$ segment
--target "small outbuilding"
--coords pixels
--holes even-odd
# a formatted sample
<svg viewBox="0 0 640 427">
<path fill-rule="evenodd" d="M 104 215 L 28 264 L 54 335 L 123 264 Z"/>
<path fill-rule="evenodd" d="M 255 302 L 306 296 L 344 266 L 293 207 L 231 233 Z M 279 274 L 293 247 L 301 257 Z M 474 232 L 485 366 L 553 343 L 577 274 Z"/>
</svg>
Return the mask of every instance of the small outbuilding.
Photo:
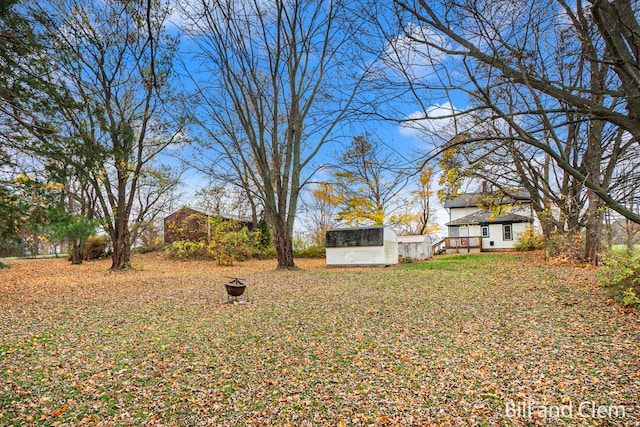
<svg viewBox="0 0 640 427">
<path fill-rule="evenodd" d="M 348 228 L 328 230 L 326 234 L 326 261 L 328 266 L 385 266 L 398 264 L 398 241 L 396 233 L 389 229 L 380 226 L 378 227 Z"/>
<path fill-rule="evenodd" d="M 405 235 L 401 236 L 398 236 L 398 249 L 400 257 L 414 261 L 420 261 L 428 259 L 432 257 L 432 238 L 428 235 Z"/>
<path fill-rule="evenodd" d="M 191 241 L 208 240 L 210 236 L 210 226 L 208 220 L 212 218 L 218 218 L 231 221 L 237 224 L 239 228 L 246 227 L 249 231 L 253 231 L 253 222 L 248 219 L 226 214 L 211 214 L 198 210 L 193 209 L 187 206 L 184 206 L 179 209 L 168 216 L 164 218 L 164 243 L 169 244 L 177 240 L 187 240 Z"/>
</svg>

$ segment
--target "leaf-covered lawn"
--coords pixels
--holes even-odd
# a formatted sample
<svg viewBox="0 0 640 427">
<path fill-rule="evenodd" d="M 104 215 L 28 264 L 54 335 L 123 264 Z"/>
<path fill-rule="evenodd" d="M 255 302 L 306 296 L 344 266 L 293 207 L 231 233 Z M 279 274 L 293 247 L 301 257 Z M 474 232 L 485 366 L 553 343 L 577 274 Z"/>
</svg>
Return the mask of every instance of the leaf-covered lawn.
<svg viewBox="0 0 640 427">
<path fill-rule="evenodd" d="M 327 269 L 323 260 L 300 260 L 303 271 L 277 272 L 273 261 L 253 261 L 225 268 L 206 262 L 176 262 L 153 255 L 133 259 L 138 270 L 112 274 L 107 261 L 72 266 L 63 260 L 16 261 L 0 273 L 0 425 L 330 425 L 637 425 L 640 420 L 640 322 L 636 313 L 625 311 L 608 300 L 595 282 L 593 269 L 546 265 L 529 255 L 492 255 L 449 257 L 391 268 Z M 227 274 L 249 278 L 249 305 L 227 305 L 223 284 Z M 538 411 L 507 415 L 506 406 L 521 408 L 527 403 L 564 409 L 564 418 Z M 597 414 L 599 406 L 619 411 Z"/>
</svg>

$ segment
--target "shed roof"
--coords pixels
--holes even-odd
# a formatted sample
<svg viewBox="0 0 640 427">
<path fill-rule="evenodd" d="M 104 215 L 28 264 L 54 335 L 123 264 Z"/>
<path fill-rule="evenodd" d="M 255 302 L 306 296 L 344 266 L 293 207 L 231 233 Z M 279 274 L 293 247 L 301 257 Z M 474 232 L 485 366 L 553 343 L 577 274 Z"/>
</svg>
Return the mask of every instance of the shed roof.
<svg viewBox="0 0 640 427">
<path fill-rule="evenodd" d="M 431 244 L 432 240 L 430 236 L 425 234 L 426 235 L 401 235 L 397 237 L 398 241 L 398 243 L 423 243 L 425 242 Z"/>
<path fill-rule="evenodd" d="M 446 226 L 467 225 L 481 225 L 492 224 L 515 223 L 521 223 L 532 222 L 532 218 L 525 216 L 512 213 L 508 213 L 503 215 L 499 215 L 492 218 L 492 212 L 479 211 L 457 219 L 446 224 Z"/>
<path fill-rule="evenodd" d="M 382 226 L 369 226 L 353 227 L 342 226 L 334 228 L 327 230 L 328 231 L 333 231 L 354 230 L 358 230 L 377 229 L 384 229 L 388 227 Z"/>
</svg>

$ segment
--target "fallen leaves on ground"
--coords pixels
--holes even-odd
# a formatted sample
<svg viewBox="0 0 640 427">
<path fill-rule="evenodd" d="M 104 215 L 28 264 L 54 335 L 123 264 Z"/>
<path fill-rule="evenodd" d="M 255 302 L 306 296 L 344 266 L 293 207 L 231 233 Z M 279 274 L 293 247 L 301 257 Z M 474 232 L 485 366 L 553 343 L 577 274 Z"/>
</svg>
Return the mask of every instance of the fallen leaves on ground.
<svg viewBox="0 0 640 427">
<path fill-rule="evenodd" d="M 28 260 L 13 262 L 10 269 L 0 271 L 0 425 L 257 425 L 381 426 L 402 425 L 636 425 L 640 420 L 640 324 L 637 316 L 608 301 L 590 269 L 570 266 L 547 265 L 527 255 L 499 255 L 439 258 L 434 261 L 390 268 L 326 268 L 323 260 L 299 260 L 302 271 L 275 271 L 275 261 L 251 261 L 224 268 L 209 262 L 176 262 L 156 254 L 135 258 L 133 271 L 109 272 L 107 260 L 72 266 L 64 260 Z M 527 404 L 574 407 L 570 417 L 545 417 L 538 412 L 507 416 L 506 406 Z M 225 276 L 247 277 L 249 304 L 226 305 Z M 581 402 L 625 408 L 624 416 L 585 416 L 576 409 Z"/>
</svg>

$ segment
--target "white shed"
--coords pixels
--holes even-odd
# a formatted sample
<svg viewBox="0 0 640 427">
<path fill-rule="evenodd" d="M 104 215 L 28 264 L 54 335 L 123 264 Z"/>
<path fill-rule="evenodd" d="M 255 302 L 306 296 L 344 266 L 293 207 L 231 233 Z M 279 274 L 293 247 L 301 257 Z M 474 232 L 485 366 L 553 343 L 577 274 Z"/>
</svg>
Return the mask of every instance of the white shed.
<svg viewBox="0 0 640 427">
<path fill-rule="evenodd" d="M 399 255 L 403 258 L 418 261 L 428 259 L 432 257 L 432 238 L 428 235 L 405 235 L 401 236 L 398 236 L 398 245 Z"/>
<path fill-rule="evenodd" d="M 398 263 L 398 242 L 396 233 L 384 227 L 364 227 L 360 228 L 349 228 L 328 230 L 326 234 L 326 261 L 329 266 L 377 266 L 393 265 Z"/>
</svg>

